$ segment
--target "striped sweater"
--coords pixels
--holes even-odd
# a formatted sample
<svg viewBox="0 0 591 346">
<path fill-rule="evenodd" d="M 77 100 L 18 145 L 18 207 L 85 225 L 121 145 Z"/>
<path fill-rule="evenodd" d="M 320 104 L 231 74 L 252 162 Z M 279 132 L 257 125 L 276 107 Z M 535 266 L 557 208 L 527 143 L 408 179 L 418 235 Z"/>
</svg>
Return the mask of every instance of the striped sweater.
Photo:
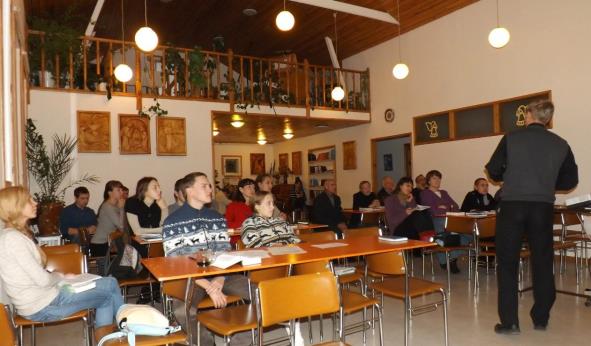
<svg viewBox="0 0 591 346">
<path fill-rule="evenodd" d="M 257 215 L 253 215 L 245 220 L 242 225 L 242 232 L 241 239 L 247 248 L 265 247 L 275 245 L 283 245 L 299 243 L 300 241 L 290 228 L 286 221 L 280 218 L 265 218 Z"/>
<path fill-rule="evenodd" d="M 226 219 L 216 211 L 208 208 L 196 209 L 186 203 L 181 207 L 166 218 L 163 225 L 163 245 L 166 256 L 176 256 L 192 254 L 200 250 L 208 248 L 214 251 L 226 251 L 231 250 L 230 238 L 227 232 Z"/>
</svg>

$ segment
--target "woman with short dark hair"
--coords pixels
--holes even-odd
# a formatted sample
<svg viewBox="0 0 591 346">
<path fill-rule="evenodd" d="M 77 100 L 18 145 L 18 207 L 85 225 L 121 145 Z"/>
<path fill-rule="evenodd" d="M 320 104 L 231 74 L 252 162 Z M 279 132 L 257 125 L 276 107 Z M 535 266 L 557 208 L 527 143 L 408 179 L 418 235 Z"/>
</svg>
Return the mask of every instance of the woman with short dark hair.
<svg viewBox="0 0 591 346">
<path fill-rule="evenodd" d="M 251 179 L 246 178 L 239 181 L 238 188 L 234 193 L 232 197 L 232 202 L 227 205 L 225 216 L 228 228 L 238 228 L 242 225 L 243 221 L 253 214 L 252 210 L 249 205 L 255 194 L 255 181 Z"/>
<path fill-rule="evenodd" d="M 403 177 L 398 182 L 393 194 L 385 199 L 385 214 L 389 229 L 392 231 L 393 235 L 406 237 L 410 239 L 419 239 L 419 232 L 425 230 L 429 227 L 425 227 L 426 221 L 430 226 L 429 217 L 416 210 L 417 204 L 412 194 L 413 186 L 413 182 L 411 178 L 407 177 Z"/>
</svg>

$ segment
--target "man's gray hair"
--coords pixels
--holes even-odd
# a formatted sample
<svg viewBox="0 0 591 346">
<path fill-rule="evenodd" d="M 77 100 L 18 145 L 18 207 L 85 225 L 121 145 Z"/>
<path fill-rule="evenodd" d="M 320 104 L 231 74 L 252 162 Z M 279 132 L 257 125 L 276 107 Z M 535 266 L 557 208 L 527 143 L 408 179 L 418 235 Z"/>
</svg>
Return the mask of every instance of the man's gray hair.
<svg viewBox="0 0 591 346">
<path fill-rule="evenodd" d="M 554 107 L 553 103 L 549 100 L 538 100 L 532 102 L 527 106 L 526 111 L 530 113 L 535 120 L 540 122 L 544 124 L 548 124 L 552 118 L 554 111 Z"/>
</svg>

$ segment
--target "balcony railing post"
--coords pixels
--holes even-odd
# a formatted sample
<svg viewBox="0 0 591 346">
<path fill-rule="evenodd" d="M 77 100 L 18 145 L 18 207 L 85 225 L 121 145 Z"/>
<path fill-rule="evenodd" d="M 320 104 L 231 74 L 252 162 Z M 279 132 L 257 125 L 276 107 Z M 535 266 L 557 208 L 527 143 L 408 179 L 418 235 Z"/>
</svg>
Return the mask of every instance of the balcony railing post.
<svg viewBox="0 0 591 346">
<path fill-rule="evenodd" d="M 135 84 L 136 104 L 136 108 L 139 112 L 142 108 L 142 79 L 141 70 L 142 72 L 141 65 L 141 56 L 138 48 L 136 46 L 134 50 L 135 52 Z"/>
<path fill-rule="evenodd" d="M 304 59 L 304 72 L 305 92 L 305 98 L 306 116 L 309 117 L 310 115 L 310 90 L 309 69 L 309 61 L 306 59 Z"/>
<path fill-rule="evenodd" d="M 228 89 L 228 93 L 230 104 L 230 109 L 233 113 L 234 110 L 235 100 L 235 95 L 233 73 L 233 57 L 234 57 L 232 49 L 228 49 L 228 62 L 227 83 L 229 84 Z"/>
<path fill-rule="evenodd" d="M 83 88 L 84 90 L 88 90 L 87 83 L 87 47 L 86 42 L 87 42 L 86 38 L 83 38 L 82 48 L 83 50 Z"/>
</svg>

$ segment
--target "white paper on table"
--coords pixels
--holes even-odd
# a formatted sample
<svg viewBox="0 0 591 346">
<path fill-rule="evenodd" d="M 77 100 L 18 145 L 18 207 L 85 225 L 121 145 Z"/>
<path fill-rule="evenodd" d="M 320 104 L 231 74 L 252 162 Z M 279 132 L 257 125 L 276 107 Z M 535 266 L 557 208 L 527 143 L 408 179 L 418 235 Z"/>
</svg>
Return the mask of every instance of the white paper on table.
<svg viewBox="0 0 591 346">
<path fill-rule="evenodd" d="M 346 243 L 333 242 L 331 243 L 327 243 L 311 245 L 313 247 L 324 249 L 337 247 L 348 246 L 348 244 Z"/>
<path fill-rule="evenodd" d="M 229 267 L 242 261 L 242 257 L 240 256 L 228 253 L 224 253 L 217 256 L 211 265 L 217 267 L 221 269 L 226 269 Z"/>
<path fill-rule="evenodd" d="M 267 250 L 270 254 L 276 256 L 276 255 L 297 254 L 301 254 L 306 253 L 306 251 L 297 246 L 282 246 L 280 247 L 269 247 Z"/>
<path fill-rule="evenodd" d="M 265 250 L 247 250 L 245 251 L 241 251 L 238 253 L 241 257 L 246 258 L 270 258 L 270 257 L 269 253 Z"/>
<path fill-rule="evenodd" d="M 446 212 L 446 215 L 449 216 L 465 216 L 465 213 L 463 212 Z"/>
</svg>

